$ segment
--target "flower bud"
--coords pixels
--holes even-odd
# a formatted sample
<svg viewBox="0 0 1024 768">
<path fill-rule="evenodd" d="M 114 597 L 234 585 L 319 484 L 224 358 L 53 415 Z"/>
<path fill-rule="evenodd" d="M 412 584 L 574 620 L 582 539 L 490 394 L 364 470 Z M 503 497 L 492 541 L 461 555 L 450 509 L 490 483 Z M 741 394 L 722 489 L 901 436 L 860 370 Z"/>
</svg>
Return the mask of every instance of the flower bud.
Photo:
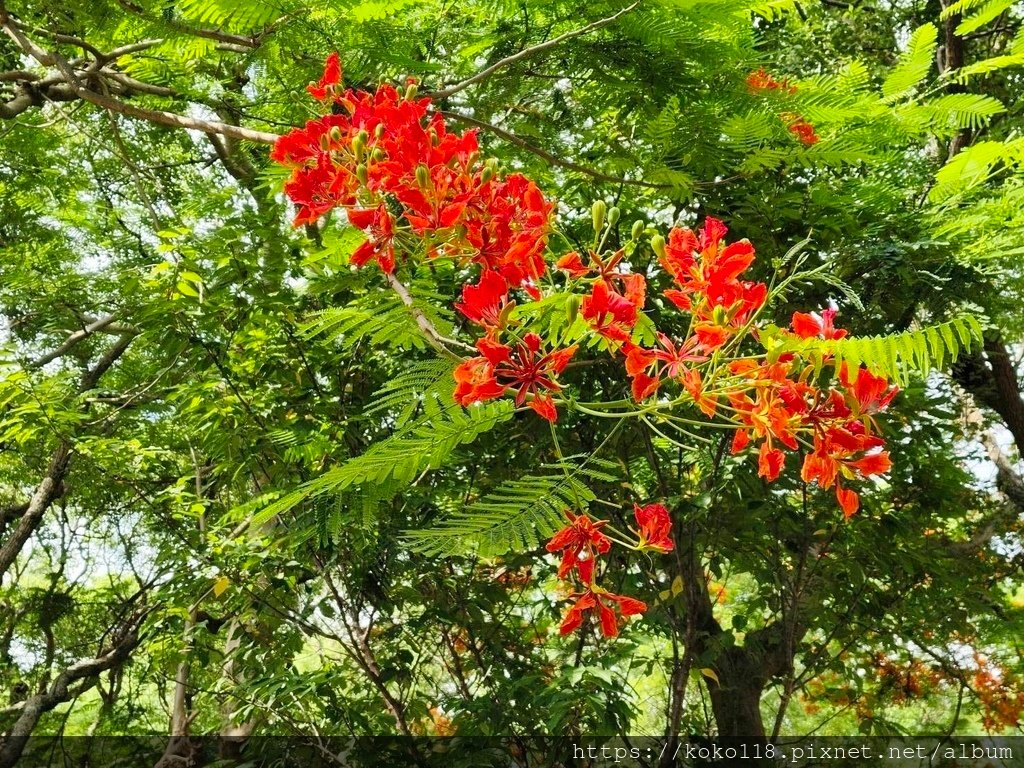
<svg viewBox="0 0 1024 768">
<path fill-rule="evenodd" d="M 385 152 L 379 147 L 375 147 L 371 152 L 370 157 L 373 161 L 378 162 L 382 161 L 386 156 Z"/>
<path fill-rule="evenodd" d="M 369 179 L 367 166 L 361 162 L 356 168 L 356 175 L 361 184 L 365 186 L 368 185 Z"/>
<path fill-rule="evenodd" d="M 322 134 L 320 138 L 320 146 L 323 151 L 328 151 L 330 146 L 330 138 L 328 134 Z"/>
<path fill-rule="evenodd" d="M 329 132 L 330 140 L 336 142 L 340 142 L 342 139 L 342 134 L 340 128 L 337 126 L 333 126 Z"/>
<path fill-rule="evenodd" d="M 489 182 L 494 176 L 494 168 L 490 165 L 485 165 L 480 174 L 481 184 L 485 184 Z"/>
<path fill-rule="evenodd" d="M 655 235 L 651 240 L 651 245 L 654 252 L 659 258 L 666 258 L 666 245 L 664 237 L 660 235 Z"/>
<path fill-rule="evenodd" d="M 353 138 L 352 145 L 353 151 L 357 159 L 361 159 L 364 153 L 368 136 L 366 131 L 361 131 Z"/>
<path fill-rule="evenodd" d="M 614 206 L 608 210 L 608 221 L 609 227 L 614 227 L 619 220 L 621 214 L 620 209 L 616 206 Z"/>
<path fill-rule="evenodd" d="M 430 174 L 425 164 L 419 164 L 416 169 L 416 179 L 418 184 L 421 189 L 426 189 L 430 183 Z"/>
<path fill-rule="evenodd" d="M 405 93 L 405 99 L 410 101 L 415 99 L 418 93 L 418 84 L 414 82 L 410 82 L 407 87 Z"/>
<path fill-rule="evenodd" d="M 385 126 L 383 122 L 377 125 L 374 131 L 374 135 L 378 140 L 382 138 L 385 132 Z"/>
<path fill-rule="evenodd" d="M 725 324 L 727 320 L 727 313 L 724 307 L 720 305 L 716 305 L 713 310 L 712 315 L 712 319 L 715 324 L 720 326 Z"/>
<path fill-rule="evenodd" d="M 581 303 L 580 297 L 575 294 L 571 294 L 566 301 L 566 313 L 568 321 L 570 325 L 574 323 L 578 315 L 580 309 Z"/>
<path fill-rule="evenodd" d="M 593 203 L 592 210 L 592 219 L 594 231 L 599 234 L 603 229 L 607 210 L 607 204 L 602 200 L 598 200 Z"/>
<path fill-rule="evenodd" d="M 645 229 L 645 223 L 641 220 L 636 220 L 632 226 L 631 235 L 631 239 L 635 241 L 639 240 L 643 233 Z"/>
</svg>

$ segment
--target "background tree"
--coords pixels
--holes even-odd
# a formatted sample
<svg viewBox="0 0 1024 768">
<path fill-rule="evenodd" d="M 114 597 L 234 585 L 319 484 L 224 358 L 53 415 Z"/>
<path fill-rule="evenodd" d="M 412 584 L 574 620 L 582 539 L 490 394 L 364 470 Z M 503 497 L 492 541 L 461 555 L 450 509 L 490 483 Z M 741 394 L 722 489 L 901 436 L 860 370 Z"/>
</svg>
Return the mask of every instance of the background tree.
<svg viewBox="0 0 1024 768">
<path fill-rule="evenodd" d="M 506 734 L 541 754 L 563 733 L 768 735 L 825 729 L 836 733 L 1019 728 L 1020 540 L 1024 406 L 1021 395 L 1019 107 L 1020 15 L 1011 2 L 674 3 L 345 2 L 328 8 L 296 2 L 18 2 L 0 6 L 0 270 L 0 303 L 6 322 L 0 464 L 4 736 L 0 764 L 13 764 L 28 733 L 136 733 L 155 728 L 173 736 L 167 755 L 191 750 L 190 734 Z M 477 128 L 486 153 L 525 173 L 560 204 L 555 253 L 587 249 L 594 199 L 621 209 L 608 244 L 625 244 L 637 218 L 649 234 L 712 214 L 758 246 L 758 280 L 787 275 L 786 251 L 799 240 L 830 281 L 798 284 L 775 315 L 834 303 L 856 335 L 887 334 L 863 355 L 908 379 L 889 422 L 895 468 L 846 524 L 830 496 L 791 478 L 768 487 L 722 444 L 683 451 L 648 425 L 571 417 L 559 423 L 562 454 L 580 458 L 580 482 L 615 521 L 635 501 L 658 497 L 674 511 L 677 556 L 619 566 L 623 590 L 646 597 L 652 609 L 616 641 L 555 637 L 562 606 L 540 552 L 566 490 L 541 485 L 489 517 L 480 506 L 496 490 L 555 461 L 547 425 L 536 418 L 439 417 L 422 403 L 451 396 L 451 378 L 407 308 L 377 273 L 347 267 L 361 234 L 336 222 L 293 230 L 267 144 L 312 116 L 305 90 L 332 49 L 342 52 L 346 83 L 368 89 L 413 75 L 455 129 Z M 629 398 L 629 381 L 611 360 L 571 370 L 572 385 L 610 399 Z M 466 276 L 441 268 L 409 285 L 421 311 L 451 305 Z M 985 323 L 984 345 L 968 347 L 949 324 L 969 313 Z M 790 88 L 752 88 L 746 77 L 762 67 Z M 454 312 L 431 317 L 446 334 L 468 339 Z M 372 462 L 413 425 L 421 439 Z M 802 144 L 796 116 L 812 127 L 817 142 Z M 601 463 L 581 462 L 607 439 Z M 645 244 L 634 268 L 656 262 Z"/>
</svg>

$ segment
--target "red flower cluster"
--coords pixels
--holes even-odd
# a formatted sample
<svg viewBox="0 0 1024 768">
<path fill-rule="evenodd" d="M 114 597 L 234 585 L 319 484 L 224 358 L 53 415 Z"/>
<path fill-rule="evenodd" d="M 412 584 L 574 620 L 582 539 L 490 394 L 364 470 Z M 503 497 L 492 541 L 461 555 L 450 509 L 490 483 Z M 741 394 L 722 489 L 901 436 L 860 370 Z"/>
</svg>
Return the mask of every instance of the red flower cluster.
<svg viewBox="0 0 1024 768">
<path fill-rule="evenodd" d="M 284 191 L 298 208 L 295 225 L 311 224 L 338 206 L 347 208 L 349 223 L 367 233 L 367 242 L 352 255 L 351 262 L 359 267 L 373 257 L 385 272 L 394 271 L 397 239 L 420 245 L 426 258 L 449 257 L 464 263 L 474 262 L 500 274 L 511 287 L 524 287 L 536 294 L 536 283 L 547 268 L 543 259 L 553 204 L 546 200 L 534 183 L 518 173 L 500 179 L 493 166 L 480 161 L 476 132 L 449 133 L 439 112 L 428 116 L 429 98 L 414 98 L 414 83 L 403 96 L 392 85 L 381 85 L 375 93 L 341 90 L 341 68 L 337 53 L 329 56 L 322 79 L 307 89 L 314 97 L 332 106 L 334 110 L 279 138 L 270 157 L 293 170 Z"/>
<path fill-rule="evenodd" d="M 605 637 L 618 636 L 618 617 L 615 610 L 617 605 L 619 615 L 626 617 L 647 611 L 647 605 L 638 599 L 612 593 L 596 584 L 595 558 L 610 551 L 612 541 L 602 531 L 608 521 L 594 521 L 586 515 L 577 515 L 567 512 L 569 524 L 551 538 L 546 547 L 549 552 L 562 552 L 562 558 L 558 571 L 558 578 L 569 579 L 574 572 L 583 589 L 569 595 L 575 601 L 565 612 L 560 628 L 560 634 L 566 635 L 581 627 L 585 614 L 596 610 L 599 615 L 602 632 Z M 643 507 L 634 504 L 634 515 L 637 525 L 635 532 L 639 539 L 634 548 L 641 551 L 650 550 L 663 553 L 672 550 L 674 545 L 670 536 L 671 522 L 667 509 L 659 504 L 650 504 Z"/>
<path fill-rule="evenodd" d="M 813 369 L 790 353 L 773 362 L 744 357 L 729 361 L 723 371 L 708 362 L 748 328 L 766 300 L 766 285 L 741 278 L 756 256 L 749 241 L 725 243 L 726 227 L 722 222 L 708 216 L 699 235 L 686 228 L 673 228 L 666 243 L 654 242 L 662 266 L 676 285 L 662 294 L 690 317 L 691 334 L 680 343 L 659 332 L 657 348 L 649 349 L 627 342 L 625 362 L 635 400 L 641 401 L 657 392 L 665 380 L 677 382 L 706 417 L 715 416 L 723 399 L 729 403 L 729 418 L 737 427 L 732 443 L 732 453 L 740 453 L 752 442 L 758 442 L 758 474 L 770 482 L 778 478 L 785 464 L 785 450 L 798 451 L 802 442 L 810 449 L 803 459 L 802 478 L 827 490 L 834 487 L 837 499 L 847 518 L 859 509 L 859 496 L 845 485 L 845 481 L 886 473 L 892 465 L 872 417 L 890 403 L 899 390 L 864 369 L 854 379 L 843 365 L 839 371 L 840 389 L 821 390 L 808 381 Z M 819 314 L 793 313 L 792 332 L 800 338 L 842 339 L 848 332 L 835 327 L 835 310 L 828 309 Z M 702 369 L 710 372 L 715 381 L 709 382 Z"/>
</svg>

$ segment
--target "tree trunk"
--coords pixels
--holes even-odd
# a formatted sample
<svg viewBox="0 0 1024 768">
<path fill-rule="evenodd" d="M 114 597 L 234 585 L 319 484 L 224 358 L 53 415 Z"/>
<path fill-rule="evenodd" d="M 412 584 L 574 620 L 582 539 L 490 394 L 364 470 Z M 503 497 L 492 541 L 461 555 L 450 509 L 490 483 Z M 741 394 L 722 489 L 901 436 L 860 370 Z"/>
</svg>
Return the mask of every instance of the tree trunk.
<svg viewBox="0 0 1024 768">
<path fill-rule="evenodd" d="M 720 741 L 741 741 L 747 743 L 764 743 L 768 740 L 760 708 L 760 700 L 767 681 L 761 661 L 744 648 L 734 647 L 724 651 L 716 661 L 715 670 L 720 683 L 709 682 L 710 699 Z"/>
</svg>

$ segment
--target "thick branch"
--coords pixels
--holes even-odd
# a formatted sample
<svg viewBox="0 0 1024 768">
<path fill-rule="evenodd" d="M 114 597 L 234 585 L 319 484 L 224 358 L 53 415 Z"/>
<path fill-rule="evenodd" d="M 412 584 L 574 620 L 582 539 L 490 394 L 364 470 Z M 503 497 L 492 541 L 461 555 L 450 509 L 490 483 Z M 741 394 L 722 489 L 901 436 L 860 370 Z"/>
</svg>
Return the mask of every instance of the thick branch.
<svg viewBox="0 0 1024 768">
<path fill-rule="evenodd" d="M 124 632 L 115 644 L 95 658 L 79 661 L 62 671 L 47 690 L 32 697 L 25 701 L 19 717 L 0 746 L 0 768 L 10 768 L 18 762 L 32 733 L 43 714 L 72 699 L 74 694 L 72 687 L 74 683 L 96 677 L 101 673 L 124 663 L 138 644 L 139 638 L 136 617 L 128 631 Z"/>
<path fill-rule="evenodd" d="M 46 474 L 35 490 L 25 511 L 11 535 L 0 548 L 0 580 L 5 575 L 40 522 L 47 509 L 63 492 L 63 481 L 69 465 L 71 448 L 69 440 L 62 440 L 52 457 Z"/>
<path fill-rule="evenodd" d="M 34 369 L 39 368 L 65 355 L 81 341 L 96 333 L 101 331 L 119 334 L 135 335 L 139 332 L 136 328 L 116 322 L 116 315 L 110 314 L 95 320 L 85 327 L 71 334 L 61 345 L 51 352 L 31 362 L 27 368 Z"/>
</svg>

